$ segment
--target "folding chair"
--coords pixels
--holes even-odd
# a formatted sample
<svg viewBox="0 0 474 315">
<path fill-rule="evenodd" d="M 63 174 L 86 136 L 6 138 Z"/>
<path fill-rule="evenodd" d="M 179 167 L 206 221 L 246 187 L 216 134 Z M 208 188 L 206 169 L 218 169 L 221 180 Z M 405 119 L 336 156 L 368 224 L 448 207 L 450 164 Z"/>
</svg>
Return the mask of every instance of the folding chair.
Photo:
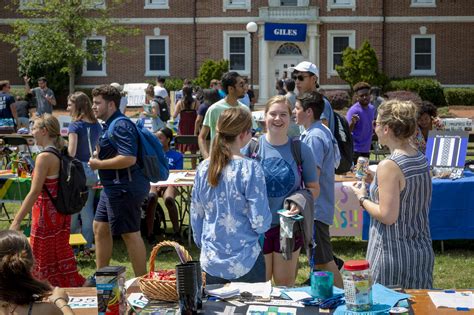
<svg viewBox="0 0 474 315">
<path fill-rule="evenodd" d="M 192 135 L 179 135 L 174 138 L 175 149 L 179 144 L 183 144 L 188 145 L 194 144 L 198 147 L 198 136 Z M 202 160 L 202 156 L 198 150 L 196 154 L 183 152 L 183 158 L 186 159 L 192 159 L 194 158 L 198 160 L 198 162 Z"/>
</svg>

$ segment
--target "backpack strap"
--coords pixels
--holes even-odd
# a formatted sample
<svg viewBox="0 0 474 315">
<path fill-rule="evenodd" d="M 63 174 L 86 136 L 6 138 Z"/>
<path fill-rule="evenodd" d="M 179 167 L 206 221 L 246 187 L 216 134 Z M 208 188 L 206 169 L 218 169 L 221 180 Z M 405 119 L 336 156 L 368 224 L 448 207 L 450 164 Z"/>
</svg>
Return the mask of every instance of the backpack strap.
<svg viewBox="0 0 474 315">
<path fill-rule="evenodd" d="M 62 164 L 61 161 L 61 154 L 57 148 L 50 147 L 46 147 L 41 153 L 40 151 L 40 154 L 46 152 L 54 154 L 59 160 L 60 164 L 60 173 L 61 171 Z M 43 183 L 43 188 L 46 192 L 48 196 L 52 202 L 56 209 L 57 209 L 56 202 L 57 201 L 53 198 L 51 193 L 47 187 L 45 183 Z"/>
<path fill-rule="evenodd" d="M 297 138 L 293 138 L 289 141 L 291 141 L 291 149 L 293 157 L 297 165 L 297 168 L 300 175 L 301 180 L 300 184 L 300 188 L 304 188 L 303 170 L 302 163 L 301 145 L 301 141 Z"/>
<path fill-rule="evenodd" d="M 116 123 L 121 120 L 127 120 L 131 121 L 128 117 L 124 116 L 121 116 L 115 119 L 114 119 L 108 127 L 106 133 L 107 137 L 114 148 L 115 149 L 117 149 L 117 144 L 113 136 L 112 130 L 113 132 Z M 130 168 L 130 167 L 127 168 L 129 180 L 131 183 L 132 179 Z M 116 182 L 120 181 L 118 169 L 115 170 L 116 176 Z M 131 123 L 134 125 L 136 124 Z"/>
</svg>

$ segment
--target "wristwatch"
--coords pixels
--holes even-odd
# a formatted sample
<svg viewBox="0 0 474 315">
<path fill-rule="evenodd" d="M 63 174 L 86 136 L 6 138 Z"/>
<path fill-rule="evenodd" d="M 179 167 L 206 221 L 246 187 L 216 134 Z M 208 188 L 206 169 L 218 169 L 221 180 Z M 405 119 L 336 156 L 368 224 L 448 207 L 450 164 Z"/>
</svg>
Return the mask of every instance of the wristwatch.
<svg viewBox="0 0 474 315">
<path fill-rule="evenodd" d="M 370 198 L 366 196 L 363 196 L 359 198 L 360 206 L 363 207 L 363 202 L 366 200 L 370 200 Z"/>
</svg>

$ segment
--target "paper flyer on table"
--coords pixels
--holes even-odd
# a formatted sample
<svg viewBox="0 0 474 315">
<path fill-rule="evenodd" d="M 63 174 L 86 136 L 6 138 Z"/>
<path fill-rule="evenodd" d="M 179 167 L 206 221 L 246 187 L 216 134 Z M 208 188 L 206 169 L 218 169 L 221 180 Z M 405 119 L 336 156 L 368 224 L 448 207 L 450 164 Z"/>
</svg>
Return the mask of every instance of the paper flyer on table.
<svg viewBox="0 0 474 315">
<path fill-rule="evenodd" d="M 97 308 L 97 296 L 90 296 L 78 297 L 71 296 L 70 295 L 68 304 L 72 309 L 81 308 Z"/>
<path fill-rule="evenodd" d="M 467 291 L 455 292 L 450 292 L 442 291 L 440 292 L 428 292 L 428 296 L 429 295 L 433 303 L 437 308 L 441 307 L 456 308 L 465 308 L 474 309 L 474 296 L 472 292 Z"/>
</svg>

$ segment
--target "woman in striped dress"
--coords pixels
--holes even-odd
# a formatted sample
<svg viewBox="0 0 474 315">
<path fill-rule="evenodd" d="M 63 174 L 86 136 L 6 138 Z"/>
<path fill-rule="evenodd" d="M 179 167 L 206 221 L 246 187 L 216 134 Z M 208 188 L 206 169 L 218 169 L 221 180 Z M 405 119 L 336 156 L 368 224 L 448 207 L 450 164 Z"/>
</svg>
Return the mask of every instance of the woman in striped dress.
<svg viewBox="0 0 474 315">
<path fill-rule="evenodd" d="M 411 102 L 403 102 L 395 100 L 383 103 L 379 108 L 377 118 L 375 122 L 375 131 L 381 144 L 385 145 L 390 149 L 391 155 L 386 159 L 379 163 L 375 177 L 370 187 L 370 197 L 367 196 L 367 191 L 364 183 L 355 183 L 353 189 L 361 204 L 371 216 L 369 239 L 367 258 L 369 262 L 373 281 L 388 286 L 398 286 L 419 289 L 432 287 L 432 279 L 434 260 L 428 215 L 431 201 L 432 187 L 428 164 L 425 156 L 410 145 L 410 139 L 416 129 L 416 106 Z"/>
</svg>

